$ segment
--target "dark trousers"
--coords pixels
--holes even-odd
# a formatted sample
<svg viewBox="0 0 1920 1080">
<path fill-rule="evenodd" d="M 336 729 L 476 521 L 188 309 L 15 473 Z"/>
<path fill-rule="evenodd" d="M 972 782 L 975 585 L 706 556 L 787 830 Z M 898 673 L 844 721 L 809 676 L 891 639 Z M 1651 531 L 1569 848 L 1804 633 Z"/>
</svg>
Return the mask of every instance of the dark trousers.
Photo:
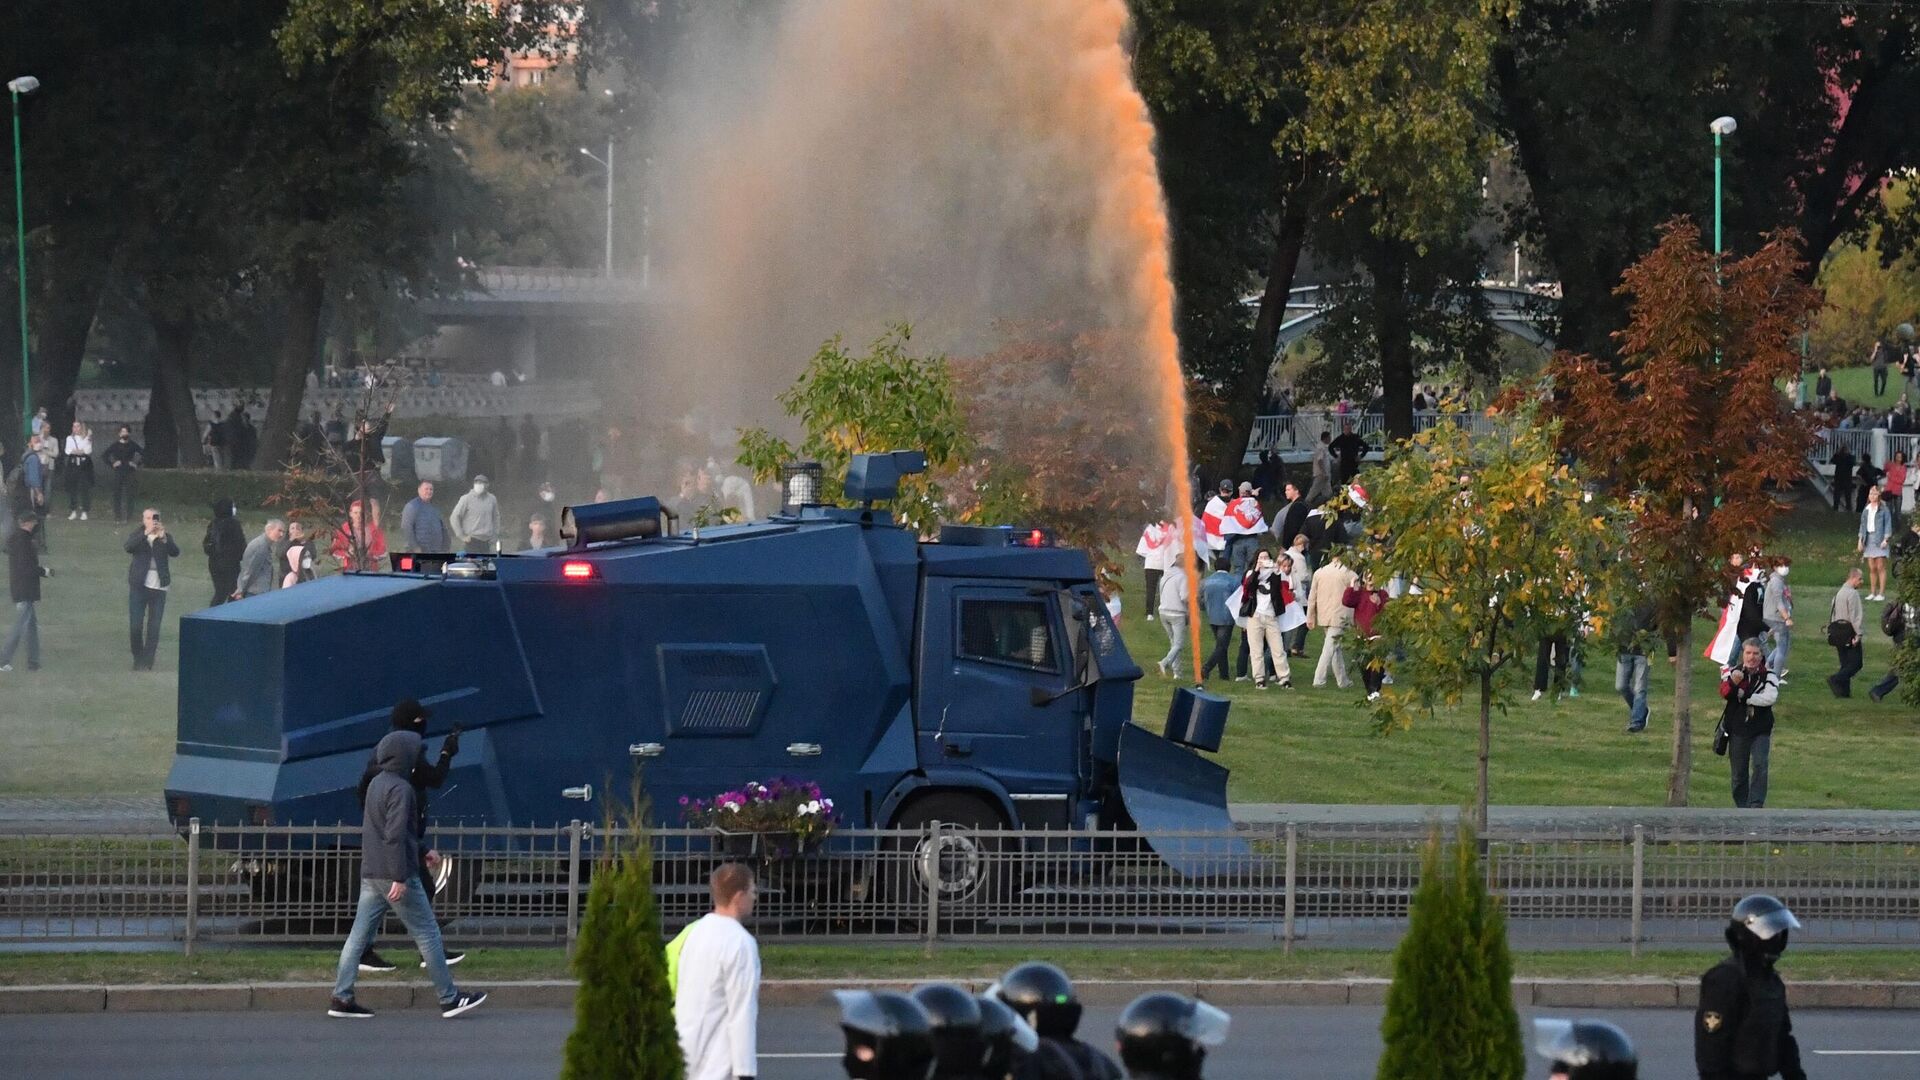
<svg viewBox="0 0 1920 1080">
<path fill-rule="evenodd" d="M 129 520 L 133 503 L 135 499 L 135 469 L 114 469 L 112 480 L 112 494 L 113 512 L 116 523 Z"/>
<path fill-rule="evenodd" d="M 1159 593 L 1164 571 L 1148 569 L 1144 571 L 1145 585 L 1144 605 L 1149 616 L 1157 610 Z"/>
<path fill-rule="evenodd" d="M 1289 654 L 1296 657 L 1305 657 L 1305 642 L 1307 634 L 1307 628 L 1304 623 L 1283 634 L 1283 641 Z"/>
<path fill-rule="evenodd" d="M 1889 379 L 1889 370 L 1885 368 L 1876 368 L 1872 370 L 1873 382 L 1873 394 L 1877 397 L 1885 394 Z"/>
<path fill-rule="evenodd" d="M 1879 699 L 1891 694 L 1897 687 L 1900 681 L 1896 671 L 1890 669 L 1883 679 L 1873 686 L 1870 691 L 1870 696 Z"/>
<path fill-rule="evenodd" d="M 229 571 L 225 569 L 214 571 L 210 569 L 213 585 L 213 594 L 210 606 L 217 606 L 231 600 L 238 586 L 239 569 L 236 567 Z"/>
<path fill-rule="evenodd" d="M 130 588 L 129 601 L 129 622 L 130 646 L 136 667 L 145 670 L 152 670 L 159 641 L 167 595 L 167 591 L 137 586 Z"/>
<path fill-rule="evenodd" d="M 1230 623 L 1223 625 L 1211 625 L 1213 640 L 1213 647 L 1202 669 L 1201 677 L 1204 681 L 1208 674 L 1217 671 L 1222 679 L 1229 677 L 1229 653 L 1233 636 L 1234 624 Z"/>
<path fill-rule="evenodd" d="M 1542 640 L 1538 647 L 1533 688 L 1537 692 L 1546 692 L 1550 685 L 1550 674 L 1557 677 L 1557 681 L 1564 686 L 1567 681 L 1566 677 L 1570 655 L 1568 639 L 1565 635 L 1555 635 Z"/>
<path fill-rule="evenodd" d="M 1767 791 L 1770 748 L 1770 735 L 1741 736 L 1734 735 L 1729 738 L 1728 755 L 1731 772 L 1731 787 L 1733 803 L 1736 808 L 1763 808 Z"/>
<path fill-rule="evenodd" d="M 1367 694 L 1379 693 L 1384 685 L 1385 668 L 1383 663 L 1370 660 L 1364 664 L 1361 671 L 1363 686 Z"/>
<path fill-rule="evenodd" d="M 1836 647 L 1839 663 L 1839 670 L 1827 680 L 1836 697 L 1850 697 L 1850 683 L 1852 678 L 1859 673 L 1863 665 L 1863 647 L 1859 644 Z"/>
<path fill-rule="evenodd" d="M 89 469 L 69 470 L 65 477 L 64 481 L 70 512 L 91 512 L 91 492 L 93 485 L 93 474 Z"/>
</svg>

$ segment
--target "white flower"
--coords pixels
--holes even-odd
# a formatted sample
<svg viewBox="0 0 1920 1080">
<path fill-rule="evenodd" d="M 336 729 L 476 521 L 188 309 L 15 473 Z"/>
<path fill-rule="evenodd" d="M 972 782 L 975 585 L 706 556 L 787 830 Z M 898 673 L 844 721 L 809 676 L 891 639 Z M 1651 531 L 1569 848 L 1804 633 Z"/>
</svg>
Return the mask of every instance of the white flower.
<svg viewBox="0 0 1920 1080">
<path fill-rule="evenodd" d="M 725 805 L 725 809 L 729 812 L 737 812 L 740 808 L 738 804 L 729 802 Z"/>
<path fill-rule="evenodd" d="M 808 816 L 814 812 L 812 808 L 811 804 L 805 804 L 797 807 L 795 812 L 797 816 Z"/>
</svg>

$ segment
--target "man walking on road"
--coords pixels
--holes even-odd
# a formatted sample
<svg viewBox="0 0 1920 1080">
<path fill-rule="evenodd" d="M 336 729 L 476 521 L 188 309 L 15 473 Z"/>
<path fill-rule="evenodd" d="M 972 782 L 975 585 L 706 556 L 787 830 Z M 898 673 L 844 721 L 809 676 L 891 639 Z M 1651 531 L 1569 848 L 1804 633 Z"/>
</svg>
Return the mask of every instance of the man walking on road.
<svg viewBox="0 0 1920 1080">
<path fill-rule="evenodd" d="M 409 731 L 422 737 L 419 754 L 405 775 L 414 793 L 415 813 L 412 824 L 414 835 L 423 853 L 418 867 L 420 879 L 428 888 L 429 896 L 437 894 L 445 885 L 452 867 L 448 858 L 426 847 L 427 809 L 427 790 L 442 788 L 459 747 L 461 731 L 457 723 L 444 739 L 436 761 L 430 764 L 425 753 L 424 736 L 431 711 L 412 698 L 399 701 L 390 712 L 390 725 L 394 731 Z M 371 938 L 358 966 L 362 972 L 388 972 L 396 970 L 396 965 L 377 954 Z M 359 785 L 360 802 L 365 806 L 368 791 L 383 769 L 377 753 L 368 762 Z M 445 961 L 448 966 L 458 964 L 466 955 L 460 951 L 444 950 Z"/>
<path fill-rule="evenodd" d="M 1844 583 L 1836 592 L 1831 605 L 1829 619 L 1829 636 L 1838 654 L 1839 670 L 1826 680 L 1835 697 L 1850 698 L 1850 679 L 1860 671 L 1863 664 L 1862 631 L 1865 625 L 1864 606 L 1857 588 L 1862 580 L 1862 572 L 1857 566 L 1849 571 Z M 1833 637 L 1836 623 L 1845 623 L 1851 631 L 1850 637 L 1845 631 L 1839 631 L 1840 637 L 1848 639 L 1841 643 Z"/>
<path fill-rule="evenodd" d="M 755 939 L 741 922 L 751 916 L 758 896 L 753 874 L 745 864 L 729 863 L 714 869 L 709 881 L 713 910 L 689 927 L 680 951 L 674 1010 L 677 1033 L 686 1065 L 685 1080 L 740 1080 L 757 1076 L 757 1018 L 761 967 Z"/>
<path fill-rule="evenodd" d="M 128 573 L 130 643 L 135 671 L 153 671 L 171 579 L 169 560 L 180 556 L 180 550 L 165 528 L 160 512 L 148 507 L 142 514 L 142 527 L 128 536 L 123 548 L 131 557 Z"/>
<path fill-rule="evenodd" d="M 1307 605 L 1308 627 L 1324 629 L 1323 643 L 1313 682 L 1314 687 L 1323 687 L 1331 673 L 1338 687 L 1344 689 L 1350 687 L 1351 681 L 1345 659 L 1342 635 L 1353 625 L 1354 611 L 1343 603 L 1346 590 L 1358 584 L 1358 578 L 1344 564 L 1336 552 L 1313 576 Z"/>
<path fill-rule="evenodd" d="M 414 829 L 417 812 L 416 794 L 407 776 L 421 756 L 421 737 L 411 730 L 391 732 L 380 741 L 375 754 L 380 772 L 367 787 L 363 815 L 361 884 L 355 920 L 341 953 L 328 1015 L 340 1018 L 371 1018 L 374 1013 L 354 1001 L 353 992 L 361 957 L 390 907 L 396 913 L 415 939 L 439 998 L 444 1018 L 453 1018 L 477 1008 L 488 996 L 484 993 L 463 993 L 456 988 L 449 972 L 441 936 L 419 874 L 422 852 Z"/>
<path fill-rule="evenodd" d="M 38 547 L 32 534 L 40 521 L 36 516 L 29 514 L 22 517 L 8 541 L 10 595 L 16 609 L 16 620 L 0 651 L 0 673 L 12 671 L 12 660 L 23 638 L 26 644 L 28 671 L 37 671 L 42 664 L 37 622 L 37 604 L 41 598 L 41 578 L 52 576 L 52 571 L 38 564 Z"/>
</svg>

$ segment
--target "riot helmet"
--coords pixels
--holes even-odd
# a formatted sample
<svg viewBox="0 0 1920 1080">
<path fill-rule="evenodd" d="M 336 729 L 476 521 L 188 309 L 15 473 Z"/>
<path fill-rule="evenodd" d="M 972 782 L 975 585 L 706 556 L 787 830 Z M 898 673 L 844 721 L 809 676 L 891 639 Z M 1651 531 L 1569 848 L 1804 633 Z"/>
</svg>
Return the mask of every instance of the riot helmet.
<svg viewBox="0 0 1920 1080">
<path fill-rule="evenodd" d="M 1553 1064 L 1551 1076 L 1558 1080 L 1637 1080 L 1637 1054 L 1625 1033 L 1610 1023 L 1594 1020 L 1540 1019 L 1534 1020 L 1534 1049 Z"/>
<path fill-rule="evenodd" d="M 1077 1029 L 1083 1008 L 1067 975 L 1058 966 L 1036 961 L 1017 966 L 987 992 L 1006 1003 L 1043 1038 L 1071 1038 Z"/>
<path fill-rule="evenodd" d="M 935 1077 L 978 1077 L 987 1055 L 987 1045 L 982 1030 L 982 1013 L 972 994 L 949 984 L 929 984 L 916 988 L 910 995 L 929 1016 L 937 1058 Z"/>
<path fill-rule="evenodd" d="M 1122 1012 L 1116 1030 L 1120 1058 L 1130 1075 L 1150 1075 L 1179 1080 L 1199 1080 L 1207 1049 L 1224 1043 L 1229 1027 L 1229 1015 L 1212 1005 L 1172 993 L 1154 992 L 1138 998 Z"/>
<path fill-rule="evenodd" d="M 1038 1048 L 1038 1035 L 1013 1009 L 996 997 L 984 994 L 976 998 L 982 1017 L 981 1031 L 987 1050 L 981 1073 L 993 1080 L 1000 1080 L 1010 1074 L 1018 1057 L 1031 1053 Z"/>
<path fill-rule="evenodd" d="M 893 991 L 833 991 L 841 1013 L 840 1021 L 846 1046 L 843 1063 L 847 1076 L 853 1080 L 931 1080 L 936 1057 L 931 1021 L 923 1008 L 911 998 Z"/>
<path fill-rule="evenodd" d="M 1743 899 L 1734 907 L 1726 935 L 1731 946 L 1741 955 L 1770 963 L 1785 951 L 1790 932 L 1802 925 L 1782 901 L 1768 894 L 1754 894 Z"/>
</svg>

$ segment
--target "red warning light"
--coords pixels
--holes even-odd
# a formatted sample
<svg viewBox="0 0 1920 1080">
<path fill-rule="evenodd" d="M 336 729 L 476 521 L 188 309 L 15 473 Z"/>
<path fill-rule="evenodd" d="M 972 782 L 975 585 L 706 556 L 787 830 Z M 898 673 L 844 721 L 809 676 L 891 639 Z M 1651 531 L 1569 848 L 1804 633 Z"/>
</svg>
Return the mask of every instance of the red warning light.
<svg viewBox="0 0 1920 1080">
<path fill-rule="evenodd" d="M 1045 535 L 1043 531 L 1039 529 L 1035 529 L 1030 532 L 1028 539 L 1028 546 L 1037 548 L 1045 546 Z"/>
<path fill-rule="evenodd" d="M 569 561 L 562 564 L 562 577 L 569 580 L 587 580 L 596 576 L 593 564 L 582 561 Z"/>
<path fill-rule="evenodd" d="M 409 555 L 400 557 L 398 570 L 407 572 L 415 570 L 415 558 Z"/>
</svg>

